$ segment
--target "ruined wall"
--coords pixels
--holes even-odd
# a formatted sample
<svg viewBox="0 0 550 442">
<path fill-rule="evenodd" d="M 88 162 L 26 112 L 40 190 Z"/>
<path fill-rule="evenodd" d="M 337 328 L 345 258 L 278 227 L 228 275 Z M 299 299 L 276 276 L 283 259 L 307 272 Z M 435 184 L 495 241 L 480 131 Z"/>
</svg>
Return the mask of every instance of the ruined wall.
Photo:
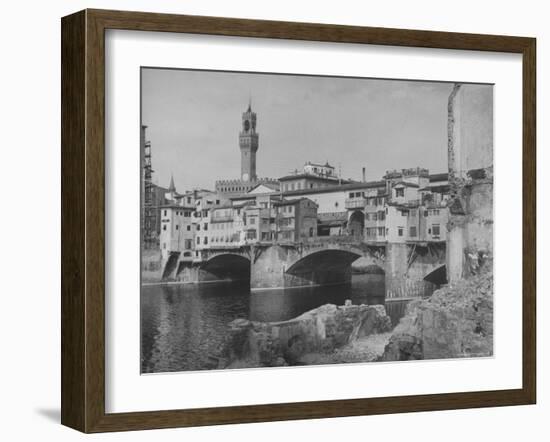
<svg viewBox="0 0 550 442">
<path fill-rule="evenodd" d="M 448 153 L 450 196 L 449 205 L 450 215 L 448 224 L 447 255 L 447 273 L 449 282 L 455 282 L 476 273 L 481 266 L 492 261 L 493 239 L 493 86 L 487 85 L 456 84 L 450 96 L 448 104 Z"/>
<path fill-rule="evenodd" d="M 465 178 L 469 170 L 491 167 L 493 163 L 493 85 L 456 84 L 450 96 L 448 104 L 449 170 L 456 177 Z"/>
</svg>

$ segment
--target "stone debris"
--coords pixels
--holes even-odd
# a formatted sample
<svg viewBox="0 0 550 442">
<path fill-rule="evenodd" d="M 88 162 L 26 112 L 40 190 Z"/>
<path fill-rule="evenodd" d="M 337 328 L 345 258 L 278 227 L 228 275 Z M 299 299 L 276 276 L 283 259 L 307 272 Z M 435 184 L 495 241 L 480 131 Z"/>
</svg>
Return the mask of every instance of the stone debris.
<svg viewBox="0 0 550 442">
<path fill-rule="evenodd" d="M 347 303 L 343 306 L 328 304 L 307 312 L 289 321 L 270 323 L 256 322 L 240 319 L 230 322 L 230 333 L 226 347 L 230 353 L 227 357 L 229 368 L 293 365 L 307 365 L 314 355 L 329 354 L 338 349 L 346 347 L 336 358 L 352 360 L 351 353 L 356 349 L 357 355 L 362 354 L 369 360 L 376 358 L 364 348 L 360 348 L 359 342 L 365 343 L 364 338 L 383 333 L 388 333 L 391 329 L 391 321 L 383 305 L 354 305 Z"/>
<path fill-rule="evenodd" d="M 429 299 L 412 301 L 408 306 L 406 314 L 394 330 L 389 342 L 380 361 L 396 361 L 422 359 L 432 359 L 493 356 L 493 271 L 485 271 L 467 280 L 462 280 L 450 286 L 436 290 Z"/>
</svg>

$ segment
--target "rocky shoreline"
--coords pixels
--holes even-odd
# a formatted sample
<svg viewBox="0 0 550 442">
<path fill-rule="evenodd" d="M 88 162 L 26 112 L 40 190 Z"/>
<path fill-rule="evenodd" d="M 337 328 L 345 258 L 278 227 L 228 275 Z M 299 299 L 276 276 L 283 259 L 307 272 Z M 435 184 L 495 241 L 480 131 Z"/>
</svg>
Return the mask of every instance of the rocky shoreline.
<svg viewBox="0 0 550 442">
<path fill-rule="evenodd" d="M 353 305 L 348 301 L 343 307 L 330 304 L 324 305 L 289 321 L 269 323 L 257 322 L 240 319 L 231 322 L 229 341 L 226 348 L 231 349 L 227 357 L 228 363 L 225 368 L 291 366 L 348 362 L 367 362 L 363 359 L 374 360 L 379 357 L 389 336 L 391 323 L 383 305 Z M 383 339 L 378 335 L 384 335 Z"/>
<path fill-rule="evenodd" d="M 397 361 L 425 359 L 436 359 L 474 357 L 488 357 L 493 355 L 493 271 L 485 271 L 468 279 L 462 280 L 453 285 L 436 290 L 429 299 L 412 301 L 407 307 L 406 313 L 394 330 L 380 361 Z"/>
<path fill-rule="evenodd" d="M 231 323 L 225 355 L 218 368 L 240 368 L 290 366 L 387 361 L 473 357 L 487 357 L 493 355 L 493 272 L 485 272 L 453 285 L 436 290 L 430 298 L 410 301 L 405 315 L 394 329 L 383 305 L 353 305 L 348 300 L 344 306 L 327 304 L 287 321 L 267 323 L 238 319 Z"/>
</svg>

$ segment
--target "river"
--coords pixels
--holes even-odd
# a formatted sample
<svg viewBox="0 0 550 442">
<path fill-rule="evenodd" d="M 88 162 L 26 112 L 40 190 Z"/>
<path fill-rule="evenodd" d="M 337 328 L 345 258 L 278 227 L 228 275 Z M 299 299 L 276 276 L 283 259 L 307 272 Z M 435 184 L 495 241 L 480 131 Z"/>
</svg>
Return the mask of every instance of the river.
<svg viewBox="0 0 550 442">
<path fill-rule="evenodd" d="M 384 275 L 374 274 L 355 274 L 352 279 L 352 283 L 346 285 L 300 288 L 295 288 L 288 290 L 269 290 L 251 293 L 248 285 L 240 283 L 226 283 L 195 285 L 152 285 L 143 287 L 141 295 L 141 373 L 152 373 L 211 369 L 217 367 L 217 360 L 221 355 L 229 323 L 235 319 L 242 318 L 257 321 L 281 321 L 290 319 L 324 304 L 331 303 L 342 306 L 348 298 L 355 304 L 384 304 Z M 393 308 L 389 313 L 394 324 L 402 313 L 402 308 Z"/>
</svg>

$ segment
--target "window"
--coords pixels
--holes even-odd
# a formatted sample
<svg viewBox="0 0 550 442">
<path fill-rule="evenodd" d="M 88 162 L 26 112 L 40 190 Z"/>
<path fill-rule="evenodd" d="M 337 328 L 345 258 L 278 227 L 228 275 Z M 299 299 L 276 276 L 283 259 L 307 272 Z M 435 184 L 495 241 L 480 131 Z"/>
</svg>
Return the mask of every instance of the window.
<svg viewBox="0 0 550 442">
<path fill-rule="evenodd" d="M 378 236 L 385 236 L 385 231 L 384 227 L 378 227 Z"/>
<path fill-rule="evenodd" d="M 164 216 L 167 216 L 167 210 L 164 210 Z"/>
<path fill-rule="evenodd" d="M 163 226 L 163 230 L 166 231 L 166 227 L 167 227 L 165 223 Z"/>
<path fill-rule="evenodd" d="M 199 244 L 200 244 L 200 237 L 196 237 L 196 243 Z"/>
<path fill-rule="evenodd" d="M 397 228 L 398 232 L 398 236 L 402 237 L 403 235 L 404 229 L 403 227 L 399 227 Z"/>
<path fill-rule="evenodd" d="M 417 235 L 417 227 L 415 226 L 410 226 L 409 231 L 409 236 L 412 237 L 416 237 Z"/>
<path fill-rule="evenodd" d="M 187 203 L 190 204 L 191 204 L 191 197 L 187 197 Z"/>
<path fill-rule="evenodd" d="M 372 219 L 373 221 L 377 221 L 378 219 L 377 213 L 373 213 L 372 215 Z"/>
<path fill-rule="evenodd" d="M 440 236 L 440 226 L 439 224 L 435 224 L 433 225 L 432 226 L 432 235 L 437 237 Z"/>
<path fill-rule="evenodd" d="M 407 210 L 403 210 L 402 212 L 401 210 L 401 215 L 403 216 L 407 216 L 409 215 L 409 211 Z"/>
<path fill-rule="evenodd" d="M 188 239 L 186 239 L 184 245 L 186 250 L 187 249 L 191 249 L 192 247 L 192 240 Z"/>
<path fill-rule="evenodd" d="M 338 208 L 339 204 L 338 202 L 335 202 L 335 207 Z"/>
<path fill-rule="evenodd" d="M 370 215 L 371 214 L 367 213 L 365 215 L 365 220 L 368 221 L 370 220 Z"/>
<path fill-rule="evenodd" d="M 201 230 L 200 225 L 201 224 L 197 224 L 196 228 L 197 226 L 197 229 L 195 230 L 200 231 Z"/>
<path fill-rule="evenodd" d="M 204 223 L 204 231 L 207 231 L 208 229 L 208 223 Z"/>
<path fill-rule="evenodd" d="M 204 240 L 204 245 L 207 245 L 208 243 L 208 237 L 205 237 Z"/>
<path fill-rule="evenodd" d="M 166 249 L 166 243 L 163 243 L 163 249 Z"/>
<path fill-rule="evenodd" d="M 179 230 L 179 226 L 180 225 L 176 224 L 175 229 L 178 230 Z"/>
<path fill-rule="evenodd" d="M 396 197 L 404 197 L 404 188 L 397 188 L 396 191 Z"/>
</svg>

